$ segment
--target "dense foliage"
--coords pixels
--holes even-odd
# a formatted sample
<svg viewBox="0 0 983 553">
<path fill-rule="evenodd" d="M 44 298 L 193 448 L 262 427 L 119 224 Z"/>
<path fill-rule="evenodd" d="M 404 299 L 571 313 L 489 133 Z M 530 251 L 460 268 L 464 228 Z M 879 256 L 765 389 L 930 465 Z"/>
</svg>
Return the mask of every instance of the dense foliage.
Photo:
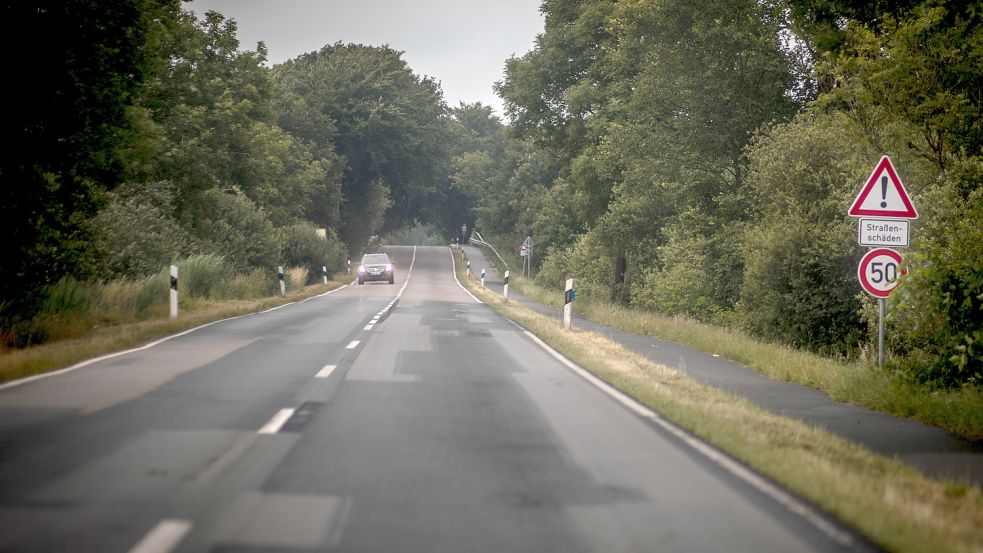
<svg viewBox="0 0 983 553">
<path fill-rule="evenodd" d="M 0 332 L 6 345 L 22 345 L 44 337 L 34 319 L 51 317 L 51 305 L 62 305 L 67 282 L 87 283 L 125 278 L 137 280 L 159 274 L 167 265 L 185 259 L 206 260 L 223 271 L 197 271 L 193 274 L 231 279 L 260 270 L 270 274 L 279 265 L 305 267 L 310 278 L 342 270 L 350 254 L 358 254 L 372 234 L 431 221 L 447 227 L 448 211 L 459 226 L 474 200 L 450 189 L 449 171 L 453 138 L 465 132 L 447 109 L 437 82 L 414 75 L 398 52 L 386 47 L 334 44 L 270 70 L 262 42 L 253 50 L 239 48 L 235 22 L 213 11 L 201 18 L 182 8 L 178 0 L 129 0 L 105 4 L 84 0 L 61 2 L 7 3 L 2 9 L 4 37 L 37 36 L 30 48 L 15 47 L 9 75 L 19 86 L 9 88 L 18 108 L 5 111 L 1 130 L 6 143 L 0 168 L 0 219 L 6 240 L 5 277 L 0 285 Z"/>
<path fill-rule="evenodd" d="M 870 351 L 877 309 L 856 283 L 856 223 L 845 211 L 881 154 L 890 154 L 918 208 L 904 281 L 888 302 L 891 366 L 913 380 L 945 387 L 983 380 L 983 128 L 979 111 L 983 84 L 983 8 L 967 0 L 856 1 L 852 0 L 636 0 L 544 0 L 545 28 L 530 53 L 508 60 L 497 90 L 504 100 L 508 125 L 479 103 L 447 107 L 437 81 L 416 75 L 392 48 L 336 43 L 268 69 L 264 45 L 241 50 L 234 22 L 213 11 L 199 19 L 174 0 L 124 0 L 107 4 L 72 0 L 4 4 L 3 37 L 44 36 L 28 49 L 9 43 L 12 106 L 1 118 L 6 147 L 0 157 L 0 219 L 7 247 L 0 293 L 0 329 L 7 343 L 30 342 L 36 317 L 49 317 L 57 305 L 82 306 L 73 291 L 97 280 L 151 278 L 176 259 L 204 260 L 199 275 L 266 274 L 278 265 L 303 266 L 314 280 L 323 265 L 336 272 L 375 236 L 437 231 L 455 237 L 463 224 L 511 246 L 532 235 L 538 281 L 552 287 L 575 275 L 583 292 L 639 307 L 744 328 L 759 336 L 830 354 L 854 356 Z M 29 338 L 9 337 L 22 326 Z"/>
<path fill-rule="evenodd" d="M 513 139 L 504 150 L 533 149 L 523 160 L 541 157 L 541 168 L 528 183 L 507 155 L 480 150 L 469 155 L 469 181 L 482 181 L 477 198 L 478 227 L 510 243 L 531 230 L 539 249 L 548 251 L 536 278 L 554 288 L 575 275 L 582 289 L 627 304 L 747 329 L 762 337 L 832 354 L 859 355 L 875 340 L 876 309 L 856 282 L 856 266 L 864 250 L 856 245 L 856 221 L 845 212 L 881 154 L 891 155 L 922 216 L 913 226 L 907 276 L 889 302 L 889 341 L 894 367 L 920 381 L 949 386 L 983 379 L 983 280 L 980 105 L 983 46 L 980 23 L 983 12 L 975 2 L 870 2 L 795 0 L 686 2 L 678 0 L 644 0 L 636 2 L 545 0 L 546 28 L 529 54 L 509 60 L 498 90 L 505 101 Z"/>
</svg>

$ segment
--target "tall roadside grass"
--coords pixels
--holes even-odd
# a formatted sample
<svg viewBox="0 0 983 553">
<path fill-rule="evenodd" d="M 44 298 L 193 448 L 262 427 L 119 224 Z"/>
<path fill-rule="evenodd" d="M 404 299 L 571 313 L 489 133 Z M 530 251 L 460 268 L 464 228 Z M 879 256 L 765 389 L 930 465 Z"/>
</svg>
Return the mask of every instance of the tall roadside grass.
<svg viewBox="0 0 983 553">
<path fill-rule="evenodd" d="M 60 368 L 91 357 L 132 346 L 153 338 L 223 318 L 240 315 L 327 291 L 343 284 L 338 282 L 305 286 L 307 270 L 303 268 L 285 268 L 288 296 L 281 297 L 275 272 L 258 269 L 237 273 L 222 256 L 201 254 L 178 262 L 179 278 L 180 317 L 172 321 L 169 317 L 169 296 L 170 278 L 168 269 L 143 279 L 120 279 L 99 283 L 80 282 L 68 277 L 54 285 L 38 316 L 31 320 L 18 323 L 5 335 L 0 353 L 0 383 Z"/>
<path fill-rule="evenodd" d="M 681 317 L 668 317 L 649 311 L 615 305 L 592 294 L 578 292 L 574 311 L 599 324 L 675 342 L 736 361 L 777 380 L 793 382 L 821 390 L 837 401 L 848 402 L 897 416 L 914 419 L 936 426 L 972 441 L 983 440 L 983 391 L 978 387 L 968 386 L 954 390 L 942 390 L 913 383 L 902 376 L 880 369 L 870 360 L 862 358 L 858 360 L 835 359 L 778 344 L 764 342 L 736 329 L 707 324 Z M 544 288 L 520 276 L 510 281 L 520 293 L 534 301 L 557 308 L 562 308 L 562 293 Z"/>
<path fill-rule="evenodd" d="M 565 331 L 557 320 L 545 317 L 514 302 L 503 303 L 499 295 L 480 288 L 476 281 L 466 277 L 462 262 L 457 263 L 457 278 L 492 308 L 514 320 L 572 360 L 684 428 L 818 506 L 889 551 L 911 552 L 983 552 L 983 492 L 977 487 L 955 482 L 931 480 L 903 463 L 881 456 L 839 437 L 796 420 L 775 415 L 733 395 L 695 382 L 677 371 L 651 361 L 598 334 L 576 329 Z"/>
</svg>

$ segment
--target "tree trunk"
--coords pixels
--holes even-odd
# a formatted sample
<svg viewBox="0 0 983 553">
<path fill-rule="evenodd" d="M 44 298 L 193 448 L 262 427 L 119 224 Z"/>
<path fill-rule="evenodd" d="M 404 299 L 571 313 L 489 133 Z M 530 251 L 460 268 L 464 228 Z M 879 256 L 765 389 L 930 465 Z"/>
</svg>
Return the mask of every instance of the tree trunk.
<svg viewBox="0 0 983 553">
<path fill-rule="evenodd" d="M 627 260 L 623 254 L 619 254 L 615 257 L 614 264 L 614 275 L 611 291 L 611 302 L 625 304 L 627 298 L 625 292 L 625 274 L 627 266 Z"/>
</svg>

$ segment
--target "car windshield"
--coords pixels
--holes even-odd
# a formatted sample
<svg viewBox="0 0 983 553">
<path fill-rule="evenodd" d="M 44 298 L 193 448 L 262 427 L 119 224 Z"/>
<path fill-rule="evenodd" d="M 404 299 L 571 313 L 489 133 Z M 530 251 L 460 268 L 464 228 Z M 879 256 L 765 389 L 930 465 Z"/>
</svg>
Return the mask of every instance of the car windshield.
<svg viewBox="0 0 983 553">
<path fill-rule="evenodd" d="M 385 254 L 368 254 L 363 256 L 362 263 L 364 265 L 384 265 L 389 263 L 389 257 Z"/>
</svg>

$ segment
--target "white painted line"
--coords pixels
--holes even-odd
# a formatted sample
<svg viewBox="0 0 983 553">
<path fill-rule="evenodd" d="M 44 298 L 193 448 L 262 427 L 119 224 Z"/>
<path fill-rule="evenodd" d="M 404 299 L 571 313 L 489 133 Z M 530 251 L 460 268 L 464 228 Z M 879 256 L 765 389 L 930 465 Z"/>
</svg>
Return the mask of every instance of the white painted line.
<svg viewBox="0 0 983 553">
<path fill-rule="evenodd" d="M 335 369 L 337 365 L 325 365 L 315 376 L 315 378 L 328 378 Z"/>
<path fill-rule="evenodd" d="M 0 385 L 0 391 L 43 379 L 68 373 L 92 364 L 124 355 L 148 349 L 165 342 L 213 325 L 232 320 L 252 315 L 254 314 L 248 314 L 219 320 L 208 323 L 162 338 L 139 347 L 109 354 L 87 360 L 63 369 L 29 377 Z"/>
<path fill-rule="evenodd" d="M 458 286 L 466 293 L 476 302 L 480 304 L 484 303 L 475 296 L 461 284 L 456 275 L 456 261 L 454 256 L 454 252 L 449 248 L 448 250 L 452 259 L 452 274 Z"/>
<path fill-rule="evenodd" d="M 291 302 L 259 312 L 259 314 L 263 314 L 267 313 L 284 308 L 285 307 L 286 307 L 294 304 L 298 302 Z"/>
<path fill-rule="evenodd" d="M 371 321 L 372 324 L 375 324 L 380 318 L 380 316 L 378 315 L 374 317 L 373 318 Z"/>
<path fill-rule="evenodd" d="M 36 381 L 69 373 L 98 362 L 149 349 L 163 343 L 192 333 L 205 328 L 225 322 L 268 312 L 279 308 L 254 313 L 250 313 L 209 322 L 175 334 L 164 337 L 138 347 L 112 353 L 86 360 L 62 369 L 28 377 L 5 383 L 0 385 L 0 391 L 30 383 Z M 348 286 L 347 284 L 316 297 L 326 296 Z"/>
<path fill-rule="evenodd" d="M 306 299 L 299 302 L 302 303 L 318 298 L 324 297 L 339 291 L 351 285 L 349 284 L 344 284 L 344 285 L 329 291 Z"/>
<path fill-rule="evenodd" d="M 370 331 L 368 330 L 372 330 L 374 325 L 370 324 L 363 327 L 363 330 Z"/>
<path fill-rule="evenodd" d="M 640 416 L 653 422 L 720 467 L 772 499 L 793 513 L 797 514 L 832 539 L 845 546 L 854 546 L 854 538 L 826 520 L 819 512 L 784 490 L 710 445 L 613 387 L 565 357 L 528 330 L 523 332 L 534 342 L 560 362 L 611 397 Z"/>
<path fill-rule="evenodd" d="M 176 547 L 192 528 L 192 523 L 186 520 L 172 519 L 164 519 L 157 524 L 139 543 L 129 550 L 129 553 L 167 553 L 171 551 Z"/>
<path fill-rule="evenodd" d="M 286 408 L 279 410 L 268 423 L 258 430 L 257 434 L 276 434 L 293 414 L 296 409 L 290 408 Z"/>
<path fill-rule="evenodd" d="M 360 341 L 359 340 L 356 340 L 352 341 L 347 345 L 345 349 L 354 349 L 359 345 Z"/>
</svg>

